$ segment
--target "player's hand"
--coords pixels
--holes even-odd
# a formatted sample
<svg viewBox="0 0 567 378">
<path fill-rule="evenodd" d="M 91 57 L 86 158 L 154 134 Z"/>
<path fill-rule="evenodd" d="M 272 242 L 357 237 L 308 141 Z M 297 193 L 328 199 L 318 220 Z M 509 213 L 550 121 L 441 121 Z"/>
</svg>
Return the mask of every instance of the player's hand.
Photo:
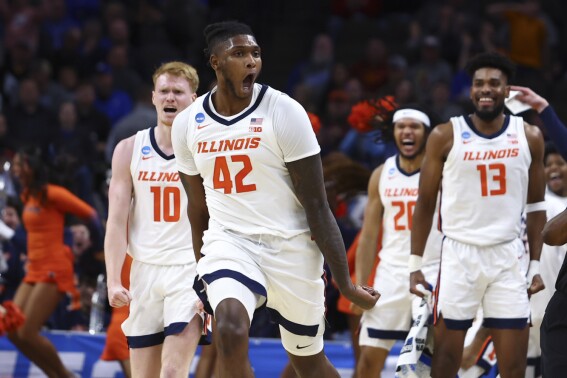
<svg viewBox="0 0 567 378">
<path fill-rule="evenodd" d="M 353 313 L 351 314 L 358 315 L 362 315 L 362 314 L 364 311 L 365 310 L 358 306 L 353 303 L 350 303 L 349 310 Z"/>
<path fill-rule="evenodd" d="M 476 362 L 478 351 L 474 350 L 474 348 L 470 345 L 463 348 L 463 354 L 461 362 L 461 368 L 465 370 L 469 369 L 470 368 L 476 364 Z"/>
<path fill-rule="evenodd" d="M 549 105 L 548 101 L 544 98 L 535 93 L 534 91 L 527 87 L 519 86 L 510 86 L 510 90 L 521 92 L 516 95 L 517 99 L 522 102 L 529 105 L 534 109 L 539 112 Z"/>
<path fill-rule="evenodd" d="M 199 299 L 197 299 L 195 303 L 195 307 L 196 307 L 198 312 L 200 313 L 204 313 L 205 311 L 203 302 Z"/>
<path fill-rule="evenodd" d="M 530 296 L 544 289 L 545 287 L 544 283 L 540 275 L 541 274 L 535 274 L 533 278 L 531 283 L 528 289 L 528 293 Z"/>
<path fill-rule="evenodd" d="M 429 288 L 430 284 L 426 281 L 424 276 L 421 270 L 418 270 L 411 273 L 410 274 L 410 292 L 422 298 L 425 296 L 425 293 L 419 289 L 418 285 L 422 285 L 421 288 Z"/>
<path fill-rule="evenodd" d="M 367 310 L 372 309 L 381 295 L 375 290 L 372 287 L 360 285 L 353 285 L 351 289 L 343 293 L 348 300 L 352 302 L 353 305 L 358 307 L 363 310 Z"/>
<path fill-rule="evenodd" d="M 120 308 L 118 307 L 128 306 L 132 299 L 130 292 L 125 288 L 121 285 L 115 286 L 108 286 L 108 297 L 110 306 Z"/>
</svg>

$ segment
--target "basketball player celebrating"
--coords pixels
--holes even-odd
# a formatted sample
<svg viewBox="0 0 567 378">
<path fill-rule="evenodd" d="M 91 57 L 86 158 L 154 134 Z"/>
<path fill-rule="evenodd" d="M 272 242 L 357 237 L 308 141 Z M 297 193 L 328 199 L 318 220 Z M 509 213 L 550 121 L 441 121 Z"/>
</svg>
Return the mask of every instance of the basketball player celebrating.
<svg viewBox="0 0 567 378">
<path fill-rule="evenodd" d="M 108 280 L 108 295 L 111 306 L 119 307 L 130 304 L 130 313 L 122 328 L 129 341 L 132 377 L 188 377 L 190 365 L 200 338 L 203 321 L 198 309 L 199 300 L 192 288 L 195 275 L 195 261 L 190 240 L 190 227 L 187 215 L 187 199 L 180 181 L 171 144 L 171 127 L 174 117 L 194 101 L 199 81 L 195 68 L 180 62 L 168 62 L 159 67 L 153 75 L 154 87 L 152 97 L 158 116 L 158 124 L 120 142 L 114 151 L 112 163 L 112 176 L 109 188 L 109 211 L 105 244 L 105 257 Z M 129 291 L 121 281 L 121 272 L 126 252 L 133 257 Z"/>
<path fill-rule="evenodd" d="M 255 83 L 262 67 L 261 51 L 251 30 L 246 24 L 230 21 L 210 25 L 204 30 L 210 65 L 216 73 L 217 86 L 196 101 L 175 119 L 172 132 L 173 145 L 183 184 L 188 195 L 194 250 L 198 261 L 197 272 L 205 286 L 209 304 L 208 311 L 214 311 L 217 326 L 215 337 L 218 354 L 219 375 L 223 377 L 253 377 L 248 355 L 248 332 L 255 308 L 265 305 L 280 327 L 282 342 L 297 373 L 303 377 L 339 377 L 336 369 L 330 364 L 323 351 L 324 314 L 325 308 L 323 269 L 323 254 L 341 291 L 354 303 L 365 309 L 373 307 L 379 296 L 373 289 L 354 285 L 350 279 L 344 245 L 336 222 L 328 206 L 323 183 L 320 149 L 306 112 L 295 100 L 267 86 Z"/>
<path fill-rule="evenodd" d="M 544 289 L 539 272 L 539 261 L 542 245 L 541 231 L 546 220 L 544 197 L 545 187 L 543 160 L 544 146 L 542 134 L 539 129 L 524 122 L 522 118 L 504 115 L 503 109 L 514 67 L 505 57 L 490 52 L 472 58 L 467 67 L 472 78 L 470 97 L 475 109 L 473 115 L 456 117 L 434 129 L 428 140 L 422 169 L 411 237 L 410 276 L 410 290 L 418 295 L 417 285 L 425 282 L 421 268 L 421 261 L 432 223 L 438 191 L 441 185 L 440 225 L 444 236 L 439 281 L 436 290 L 434 343 L 435 349 L 432 365 L 432 377 L 454 377 L 459 369 L 465 335 L 481 302 L 484 310 L 484 326 L 490 329 L 496 351 L 500 373 L 504 377 L 523 377 L 525 373 L 528 336 L 529 295 Z M 525 251 L 520 237 L 521 215 L 525 207 L 527 214 L 527 230 L 531 261 L 528 273 L 528 285 L 520 267 L 519 258 Z"/>
<path fill-rule="evenodd" d="M 361 321 L 359 342 L 361 346 L 361 353 L 357 368 L 357 377 L 379 377 L 388 354 L 396 340 L 405 340 L 412 323 L 412 299 L 416 297 L 409 292 L 409 275 L 407 268 L 410 246 L 410 235 L 413 211 L 417 198 L 420 169 L 425 150 L 425 144 L 431 128 L 430 116 L 418 107 L 409 105 L 396 111 L 393 116 L 393 136 L 399 153 L 374 170 L 368 185 L 368 199 L 356 257 L 356 276 L 359 283 L 367 282 L 374 262 L 380 229 L 382 226 L 382 248 L 379 253 L 380 262 L 377 268 L 374 289 L 381 293 L 381 299 L 374 308 L 364 312 Z M 434 228 L 430 234 L 425 254 L 424 272 L 427 280 L 432 286 L 436 283 L 441 243 L 441 233 Z"/>
</svg>

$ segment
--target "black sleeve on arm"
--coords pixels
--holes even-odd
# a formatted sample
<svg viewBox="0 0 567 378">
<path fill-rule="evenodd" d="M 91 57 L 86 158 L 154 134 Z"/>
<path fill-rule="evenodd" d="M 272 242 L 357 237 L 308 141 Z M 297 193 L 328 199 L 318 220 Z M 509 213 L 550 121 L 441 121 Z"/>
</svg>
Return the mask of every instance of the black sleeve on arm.
<svg viewBox="0 0 567 378">
<path fill-rule="evenodd" d="M 561 121 L 558 117 L 551 105 L 549 105 L 539 114 L 542 120 L 549 139 L 552 143 L 554 143 L 562 157 L 567 161 L 567 128 Z"/>
</svg>

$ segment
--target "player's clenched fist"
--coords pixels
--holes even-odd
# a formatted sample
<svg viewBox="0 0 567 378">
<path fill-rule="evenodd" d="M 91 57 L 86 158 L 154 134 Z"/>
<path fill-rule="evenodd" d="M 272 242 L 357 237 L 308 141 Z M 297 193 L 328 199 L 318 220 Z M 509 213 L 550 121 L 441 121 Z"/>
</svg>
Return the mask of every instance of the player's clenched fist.
<svg viewBox="0 0 567 378">
<path fill-rule="evenodd" d="M 372 287 L 360 285 L 352 286 L 352 290 L 343 293 L 347 299 L 348 299 L 355 305 L 363 309 L 364 310 L 368 310 L 374 307 L 376 303 L 380 296 L 380 294 L 374 289 Z"/>
<path fill-rule="evenodd" d="M 122 286 L 111 287 L 109 286 L 108 290 L 108 294 L 109 302 L 112 307 L 120 307 L 127 306 L 131 301 L 131 296 L 128 290 Z"/>
</svg>

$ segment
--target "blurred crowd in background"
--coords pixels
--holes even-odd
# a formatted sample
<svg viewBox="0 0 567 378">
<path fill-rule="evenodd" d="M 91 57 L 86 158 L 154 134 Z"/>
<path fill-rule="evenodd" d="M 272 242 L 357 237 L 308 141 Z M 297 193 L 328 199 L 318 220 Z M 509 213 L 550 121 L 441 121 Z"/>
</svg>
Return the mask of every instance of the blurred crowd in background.
<svg viewBox="0 0 567 378">
<path fill-rule="evenodd" d="M 0 299 L 10 299 L 24 274 L 26 255 L 26 232 L 21 223 L 20 187 L 9 171 L 14 152 L 26 145 L 38 146 L 45 152 L 45 164 L 63 166 L 68 188 L 106 217 L 110 160 L 117 141 L 156 124 L 156 113 L 151 101 L 151 74 L 162 61 L 181 60 L 196 66 L 202 83 L 198 93 L 203 94 L 214 85 L 213 72 L 204 60 L 202 28 L 210 22 L 232 19 L 250 23 L 263 50 L 264 71 L 258 80 L 287 93 L 318 118 L 318 139 L 321 144 L 329 201 L 339 222 L 348 249 L 362 224 L 367 185 L 372 170 L 395 152 L 395 145 L 379 140 L 379 132 L 356 128 L 347 120 L 353 107 L 362 101 L 392 95 L 400 106 L 414 101 L 428 105 L 442 121 L 471 110 L 468 95 L 470 80 L 463 68 L 467 59 L 479 52 L 498 51 L 509 56 L 517 65 L 517 76 L 511 83 L 528 86 L 549 100 L 563 120 L 567 120 L 567 71 L 567 24 L 563 22 L 567 4 L 559 0 L 484 1 L 446 0 L 409 0 L 392 2 L 383 0 L 277 0 L 271 1 L 185 0 L 0 0 L 0 205 L 3 221 L 17 233 L 2 243 Z M 63 302 L 48 324 L 51 329 L 88 329 L 90 301 L 99 274 L 104 273 L 103 255 L 93 249 L 87 226 L 71 219 L 65 239 L 75 257 L 77 284 L 82 294 L 81 303 Z M 347 328 L 345 315 L 335 309 L 339 292 L 330 284 L 328 290 L 329 337 L 337 337 Z M 259 318 L 253 328 L 254 336 L 276 336 L 277 328 Z M 522 113 L 526 120 L 545 129 L 535 112 Z"/>
</svg>

